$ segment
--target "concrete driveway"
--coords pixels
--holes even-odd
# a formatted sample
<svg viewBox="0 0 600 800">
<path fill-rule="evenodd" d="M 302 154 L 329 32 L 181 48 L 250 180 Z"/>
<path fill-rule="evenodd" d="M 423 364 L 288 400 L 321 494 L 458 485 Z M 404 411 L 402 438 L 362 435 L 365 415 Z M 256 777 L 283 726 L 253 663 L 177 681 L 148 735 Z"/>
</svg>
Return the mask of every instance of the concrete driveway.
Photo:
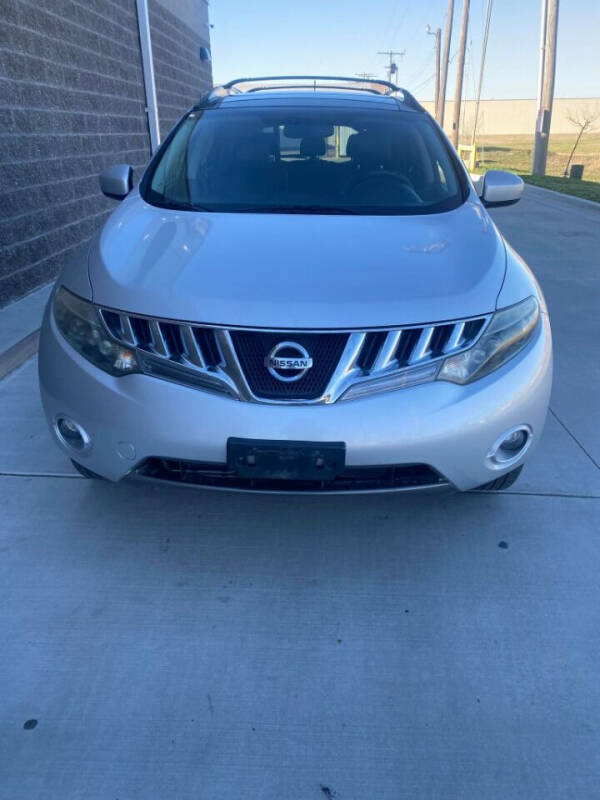
<svg viewBox="0 0 600 800">
<path fill-rule="evenodd" d="M 268 497 L 94 483 L 79 478 L 51 442 L 42 422 L 33 361 L 0 383 L 0 509 L 0 798 L 118 800 L 185 798 L 208 800 L 441 800 L 543 800 L 600 796 L 600 428 L 598 421 L 600 314 L 600 209 L 529 187 L 521 204 L 493 212 L 500 228 L 536 270 L 552 314 L 556 351 L 555 389 L 545 439 L 511 492 L 434 497 Z"/>
</svg>

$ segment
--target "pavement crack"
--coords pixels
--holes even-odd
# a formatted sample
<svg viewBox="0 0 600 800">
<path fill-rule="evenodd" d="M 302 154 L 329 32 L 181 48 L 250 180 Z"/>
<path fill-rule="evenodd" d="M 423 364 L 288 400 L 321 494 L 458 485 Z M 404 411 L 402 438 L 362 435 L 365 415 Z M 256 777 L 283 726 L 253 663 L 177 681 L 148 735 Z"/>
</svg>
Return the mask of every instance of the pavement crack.
<svg viewBox="0 0 600 800">
<path fill-rule="evenodd" d="M 2 353 L 0 353 L 0 381 L 15 371 L 38 352 L 40 330 L 38 328 Z"/>
<path fill-rule="evenodd" d="M 503 491 L 491 490 L 474 489 L 466 492 L 468 494 L 479 495 L 483 494 L 499 496 L 519 496 L 542 497 L 547 497 L 565 499 L 600 500 L 600 495 L 590 495 L 570 493 L 550 492 L 520 491 L 501 490 Z"/>
<path fill-rule="evenodd" d="M 64 478 L 69 479 L 86 480 L 80 474 L 58 473 L 25 472 L 17 471 L 0 471 L 0 477 L 19 478 Z"/>
<path fill-rule="evenodd" d="M 552 408 L 549 408 L 549 410 L 552 415 L 557 421 L 565 431 L 580 448 L 596 468 L 600 471 L 600 465 L 584 446 L 563 422 Z"/>
</svg>

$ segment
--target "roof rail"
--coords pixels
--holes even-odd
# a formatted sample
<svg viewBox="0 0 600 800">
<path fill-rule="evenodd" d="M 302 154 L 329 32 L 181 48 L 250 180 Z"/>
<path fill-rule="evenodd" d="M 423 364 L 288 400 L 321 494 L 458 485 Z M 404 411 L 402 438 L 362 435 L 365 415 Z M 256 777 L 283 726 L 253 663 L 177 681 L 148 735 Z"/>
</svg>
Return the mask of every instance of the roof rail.
<svg viewBox="0 0 600 800">
<path fill-rule="evenodd" d="M 378 79 L 365 79 L 357 77 L 334 76 L 322 75 L 284 75 L 280 76 L 242 77 L 223 84 L 223 89 L 230 90 L 235 89 L 239 84 L 248 83 L 255 83 L 279 81 L 312 81 L 313 85 L 309 88 L 317 88 L 317 81 L 336 82 L 349 83 L 354 84 L 355 89 L 359 88 L 356 84 L 367 84 L 378 85 L 384 87 L 387 91 L 379 92 L 382 94 L 391 94 L 402 90 L 397 86 L 389 81 Z M 286 88 L 290 88 L 289 84 Z"/>
<path fill-rule="evenodd" d="M 248 93 L 270 89 L 316 89 L 320 88 L 341 90 L 362 91 L 387 96 L 401 93 L 403 104 L 415 110 L 424 111 L 423 107 L 417 101 L 408 91 L 386 80 L 369 78 L 319 75 L 285 75 L 281 76 L 242 77 L 213 88 L 201 97 L 198 105 L 213 105 L 219 103 L 223 98 L 232 94 Z M 249 87 L 239 88 L 239 84 L 254 84 Z M 275 83 L 275 85 L 264 85 L 270 83 Z M 282 85 L 281 81 L 288 82 Z M 303 83 L 308 80 L 312 83 Z"/>
<path fill-rule="evenodd" d="M 339 90 L 354 91 L 362 91 L 382 96 L 383 93 L 373 88 L 353 86 L 346 84 L 329 84 L 325 87 L 316 87 L 311 83 L 304 84 L 298 83 L 295 84 L 260 85 L 250 87 L 241 93 L 248 94 L 259 91 L 272 90 L 301 89 L 310 89 L 323 88 Z"/>
</svg>

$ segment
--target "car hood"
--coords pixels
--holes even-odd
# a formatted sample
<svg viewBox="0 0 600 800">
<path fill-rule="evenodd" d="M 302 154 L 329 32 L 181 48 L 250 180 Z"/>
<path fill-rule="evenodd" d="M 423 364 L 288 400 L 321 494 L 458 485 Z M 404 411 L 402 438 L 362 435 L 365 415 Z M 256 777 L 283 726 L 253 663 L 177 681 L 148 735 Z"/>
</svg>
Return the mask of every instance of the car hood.
<svg viewBox="0 0 600 800">
<path fill-rule="evenodd" d="M 229 326 L 251 326 L 286 329 L 299 328 L 359 328 L 407 325 L 473 316 L 493 311 L 505 275 L 505 244 L 480 203 L 471 199 L 455 210 L 441 214 L 414 216 L 368 216 L 230 213 L 204 213 L 163 209 L 146 204 L 136 192 L 113 213 L 90 251 L 89 271 L 94 303 L 144 315 Z"/>
</svg>

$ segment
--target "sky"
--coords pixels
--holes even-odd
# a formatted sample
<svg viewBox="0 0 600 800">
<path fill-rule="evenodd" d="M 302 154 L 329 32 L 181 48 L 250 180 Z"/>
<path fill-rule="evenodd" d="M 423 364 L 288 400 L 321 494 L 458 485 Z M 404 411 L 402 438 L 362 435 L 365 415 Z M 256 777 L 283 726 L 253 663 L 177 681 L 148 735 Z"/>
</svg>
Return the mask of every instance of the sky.
<svg viewBox="0 0 600 800">
<path fill-rule="evenodd" d="M 381 50 L 405 51 L 405 55 L 397 60 L 399 70 L 396 81 L 422 100 L 433 99 L 435 37 L 426 35 L 425 26 L 444 28 L 448 0 L 261 0 L 213 0 L 209 7 L 214 83 L 224 82 L 234 77 L 302 73 L 349 75 L 366 72 L 385 78 L 386 57 L 377 54 Z M 540 21 L 540 0 L 494 0 L 482 94 L 484 98 L 533 98 L 537 95 Z M 600 0 L 562 0 L 559 17 L 555 97 L 600 97 Z M 480 65 L 485 13 L 487 0 L 471 0 L 465 71 L 464 97 L 474 97 Z M 458 46 L 462 0 L 455 0 L 454 24 L 450 54 L 454 58 Z M 456 58 L 450 64 L 447 98 L 453 98 Z"/>
</svg>

